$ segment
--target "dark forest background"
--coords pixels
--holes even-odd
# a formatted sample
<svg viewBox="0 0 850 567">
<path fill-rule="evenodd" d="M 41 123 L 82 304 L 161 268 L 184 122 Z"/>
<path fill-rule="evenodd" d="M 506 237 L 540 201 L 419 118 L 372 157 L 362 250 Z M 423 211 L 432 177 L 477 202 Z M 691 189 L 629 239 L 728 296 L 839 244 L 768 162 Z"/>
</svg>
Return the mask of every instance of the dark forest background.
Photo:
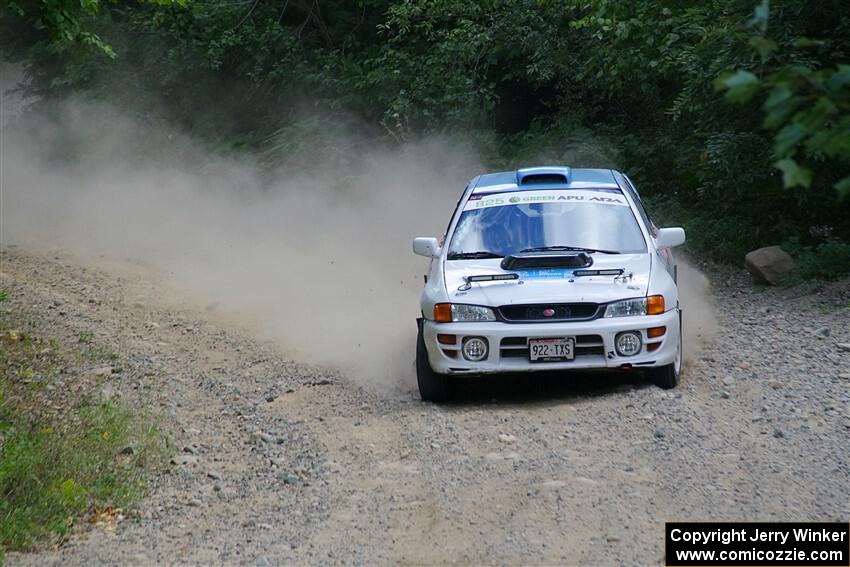
<svg viewBox="0 0 850 567">
<path fill-rule="evenodd" d="M 309 150 L 314 160 L 357 160 L 357 146 L 334 143 L 349 134 L 381 144 L 398 144 L 433 133 L 461 134 L 493 169 L 548 163 L 621 168 L 632 177 L 660 221 L 682 224 L 688 229 L 690 249 L 718 260 L 739 262 L 750 248 L 780 243 L 800 260 L 803 276 L 833 277 L 850 271 L 850 5 L 846 0 L 718 1 L 516 0 L 191 0 L 181 1 L 15 0 L 0 9 L 0 47 L 4 59 L 23 66 L 23 89 L 42 111 L 73 93 L 103 100 L 139 117 L 165 121 L 219 152 L 249 153 L 273 169 Z"/>
</svg>

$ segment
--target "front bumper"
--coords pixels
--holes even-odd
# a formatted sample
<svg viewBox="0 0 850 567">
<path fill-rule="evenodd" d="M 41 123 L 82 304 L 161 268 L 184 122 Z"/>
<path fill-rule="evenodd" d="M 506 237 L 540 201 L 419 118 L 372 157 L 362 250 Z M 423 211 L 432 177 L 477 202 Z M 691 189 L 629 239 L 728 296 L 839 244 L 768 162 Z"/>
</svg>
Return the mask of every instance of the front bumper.
<svg viewBox="0 0 850 567">
<path fill-rule="evenodd" d="M 486 322 L 440 323 L 430 320 L 423 320 L 423 336 L 432 369 L 439 374 L 465 375 L 539 371 L 619 368 L 626 364 L 636 368 L 665 366 L 674 362 L 679 344 L 680 313 L 677 308 L 664 313 L 655 315 L 600 319 L 590 321 L 524 324 L 520 323 Z M 575 337 L 575 360 L 555 362 L 531 362 L 528 355 L 527 338 L 556 338 Z M 465 360 L 461 351 L 463 337 L 484 337 L 488 341 L 489 351 L 487 357 L 478 363 Z M 638 331 L 642 338 L 641 352 L 632 356 L 620 356 L 615 350 L 615 336 L 622 331 Z M 666 326 L 665 335 L 651 339 L 647 335 L 647 328 Z M 437 339 L 438 334 L 456 335 L 455 344 L 440 344 Z M 654 342 L 657 346 L 649 347 Z"/>
</svg>

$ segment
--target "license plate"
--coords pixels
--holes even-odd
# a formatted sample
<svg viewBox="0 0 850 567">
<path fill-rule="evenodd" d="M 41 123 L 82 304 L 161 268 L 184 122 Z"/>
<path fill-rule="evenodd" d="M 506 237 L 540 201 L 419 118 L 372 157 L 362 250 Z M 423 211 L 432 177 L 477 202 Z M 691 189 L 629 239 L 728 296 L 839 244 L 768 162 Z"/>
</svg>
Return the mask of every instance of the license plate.
<svg viewBox="0 0 850 567">
<path fill-rule="evenodd" d="M 553 338 L 551 339 L 529 339 L 528 343 L 529 349 L 529 357 L 531 362 L 547 362 L 569 360 L 574 360 L 574 338 Z"/>
</svg>

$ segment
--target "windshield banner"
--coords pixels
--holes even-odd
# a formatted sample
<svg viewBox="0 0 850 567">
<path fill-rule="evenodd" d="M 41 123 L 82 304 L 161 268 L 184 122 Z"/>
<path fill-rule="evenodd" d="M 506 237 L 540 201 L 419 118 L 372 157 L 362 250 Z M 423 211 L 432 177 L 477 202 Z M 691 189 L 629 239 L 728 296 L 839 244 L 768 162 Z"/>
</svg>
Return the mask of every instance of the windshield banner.
<svg viewBox="0 0 850 567">
<path fill-rule="evenodd" d="M 535 191 L 521 191 L 479 196 L 472 194 L 464 207 L 464 211 L 493 207 L 511 205 L 520 205 L 538 203 L 580 203 L 603 204 L 628 207 L 625 197 L 621 194 L 587 190 L 539 190 Z"/>
</svg>

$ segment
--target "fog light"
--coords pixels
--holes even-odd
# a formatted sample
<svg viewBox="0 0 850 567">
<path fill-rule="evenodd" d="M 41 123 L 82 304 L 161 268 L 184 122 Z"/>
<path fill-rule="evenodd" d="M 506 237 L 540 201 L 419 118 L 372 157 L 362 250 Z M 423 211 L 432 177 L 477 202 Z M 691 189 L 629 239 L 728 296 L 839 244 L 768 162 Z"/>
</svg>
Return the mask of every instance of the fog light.
<svg viewBox="0 0 850 567">
<path fill-rule="evenodd" d="M 619 333 L 616 337 L 615 346 L 619 355 L 624 356 L 632 356 L 639 353 L 642 345 L 640 334 L 633 331 Z"/>
<path fill-rule="evenodd" d="M 481 337 L 468 337 L 463 339 L 463 345 L 462 350 L 464 358 L 473 362 L 477 362 L 486 358 L 488 353 L 488 344 L 486 339 Z"/>
</svg>

